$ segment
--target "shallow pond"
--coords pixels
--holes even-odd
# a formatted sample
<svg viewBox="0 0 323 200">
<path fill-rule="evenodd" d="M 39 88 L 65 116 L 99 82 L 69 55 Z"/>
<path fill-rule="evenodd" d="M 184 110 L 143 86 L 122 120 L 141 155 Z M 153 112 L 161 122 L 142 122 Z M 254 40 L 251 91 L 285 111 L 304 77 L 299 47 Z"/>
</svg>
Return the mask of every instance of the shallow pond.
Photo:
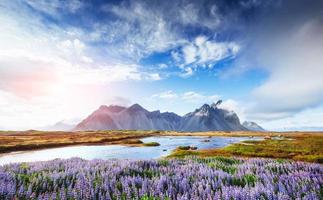
<svg viewBox="0 0 323 200">
<path fill-rule="evenodd" d="M 30 151 L 20 152 L 14 152 L 0 156 L 0 165 L 17 162 L 25 162 L 42 161 L 51 160 L 57 158 L 64 158 L 79 157 L 85 159 L 156 159 L 170 154 L 172 150 L 179 146 L 194 146 L 199 149 L 218 148 L 226 146 L 230 144 L 248 140 L 260 140 L 263 138 L 257 137 L 252 138 L 246 137 L 212 137 L 212 138 L 196 136 L 166 136 L 164 137 L 149 137 L 141 139 L 144 143 L 151 142 L 158 142 L 161 146 L 151 147 L 133 147 L 118 145 L 99 145 L 73 146 Z M 210 140 L 207 142 L 202 140 Z"/>
</svg>

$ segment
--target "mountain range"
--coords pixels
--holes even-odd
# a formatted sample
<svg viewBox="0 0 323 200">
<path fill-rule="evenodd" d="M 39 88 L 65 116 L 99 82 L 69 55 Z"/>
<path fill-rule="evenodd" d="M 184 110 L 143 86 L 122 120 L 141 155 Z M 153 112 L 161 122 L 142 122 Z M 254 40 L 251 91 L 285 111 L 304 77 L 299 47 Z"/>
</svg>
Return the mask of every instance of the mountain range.
<svg viewBox="0 0 323 200">
<path fill-rule="evenodd" d="M 126 107 L 115 105 L 111 105 L 109 106 L 103 105 L 78 124 L 76 126 L 73 130 L 77 131 L 86 130 L 163 130 L 186 131 L 192 132 L 199 131 L 226 131 L 249 130 L 249 129 L 241 124 L 239 118 L 235 112 L 226 110 L 219 107 L 222 102 L 220 99 L 219 101 L 210 105 L 205 104 L 194 111 L 181 116 L 171 112 L 149 111 L 138 104 L 134 104 L 130 107 Z"/>
</svg>

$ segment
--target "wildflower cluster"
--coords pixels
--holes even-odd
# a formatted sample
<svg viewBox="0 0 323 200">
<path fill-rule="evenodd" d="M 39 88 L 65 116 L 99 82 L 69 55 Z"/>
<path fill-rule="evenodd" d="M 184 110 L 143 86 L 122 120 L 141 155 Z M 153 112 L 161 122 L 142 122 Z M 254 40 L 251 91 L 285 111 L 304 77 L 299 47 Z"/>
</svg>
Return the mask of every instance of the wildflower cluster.
<svg viewBox="0 0 323 200">
<path fill-rule="evenodd" d="M 267 159 L 241 159 L 218 157 L 214 158 L 193 158 L 166 160 L 94 160 L 88 161 L 77 158 L 30 163 L 12 164 L 0 167 L 0 199 L 72 199 L 139 199 L 143 200 L 164 199 L 221 199 L 225 200 L 238 199 L 266 199 L 270 200 L 297 199 L 322 199 L 323 187 L 323 165 L 317 164 Z"/>
</svg>

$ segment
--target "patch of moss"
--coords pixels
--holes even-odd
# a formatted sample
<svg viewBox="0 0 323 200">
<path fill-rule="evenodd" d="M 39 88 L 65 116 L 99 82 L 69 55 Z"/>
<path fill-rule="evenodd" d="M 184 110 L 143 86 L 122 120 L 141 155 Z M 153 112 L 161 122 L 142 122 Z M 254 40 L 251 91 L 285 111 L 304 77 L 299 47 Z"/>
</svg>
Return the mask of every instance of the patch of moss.
<svg viewBox="0 0 323 200">
<path fill-rule="evenodd" d="M 177 150 L 197 150 L 197 147 L 193 146 L 179 146 L 178 145 Z"/>
<path fill-rule="evenodd" d="M 180 150 L 190 150 L 190 146 L 178 146 L 177 149 Z"/>
<path fill-rule="evenodd" d="M 126 140 L 122 143 L 127 144 L 142 144 L 143 142 L 141 140 L 137 139 L 129 139 L 131 140 Z"/>
<path fill-rule="evenodd" d="M 159 146 L 161 145 L 157 142 L 150 142 L 142 144 L 145 146 L 151 147 L 155 146 Z"/>
</svg>

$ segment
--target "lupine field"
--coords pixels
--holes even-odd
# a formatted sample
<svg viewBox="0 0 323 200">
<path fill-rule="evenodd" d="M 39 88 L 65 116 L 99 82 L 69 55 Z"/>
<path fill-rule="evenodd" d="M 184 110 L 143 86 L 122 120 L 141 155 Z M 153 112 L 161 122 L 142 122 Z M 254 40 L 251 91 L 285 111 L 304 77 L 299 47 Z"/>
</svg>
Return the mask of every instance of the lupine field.
<svg viewBox="0 0 323 200">
<path fill-rule="evenodd" d="M 323 165 L 281 160 L 263 159 L 243 159 L 216 157 L 214 158 L 188 158 L 184 159 L 135 161 L 131 160 L 96 160 L 88 161 L 77 158 L 65 160 L 56 160 L 44 162 L 13 164 L 0 167 L 0 199 L 129 199 L 151 200 L 156 199 L 221 199 L 225 200 L 238 199 L 266 199 L 270 200 L 309 199 L 323 199 Z"/>
</svg>

